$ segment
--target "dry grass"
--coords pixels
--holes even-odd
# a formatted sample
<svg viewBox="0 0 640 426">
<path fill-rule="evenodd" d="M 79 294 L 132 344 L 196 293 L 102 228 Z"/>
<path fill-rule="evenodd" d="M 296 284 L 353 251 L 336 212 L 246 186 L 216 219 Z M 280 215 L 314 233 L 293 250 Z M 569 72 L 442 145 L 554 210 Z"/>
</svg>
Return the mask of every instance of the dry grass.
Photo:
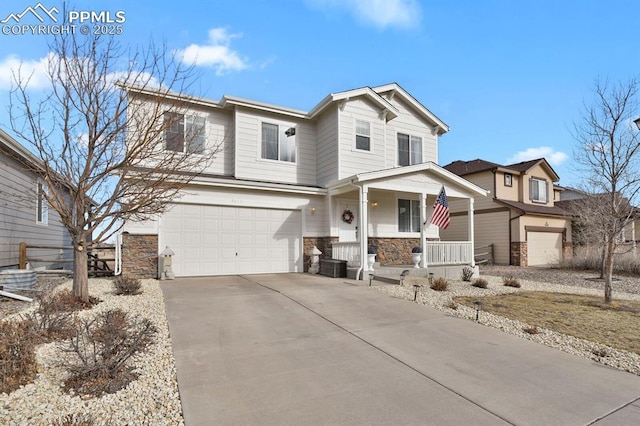
<svg viewBox="0 0 640 426">
<path fill-rule="evenodd" d="M 521 292 L 496 296 L 482 297 L 483 310 L 501 316 L 527 323 L 537 328 L 544 328 L 583 339 L 640 354 L 640 302 L 630 301 L 616 301 L 608 305 L 603 303 L 601 297 L 545 292 Z M 457 297 L 455 302 L 471 307 L 478 297 Z"/>
</svg>

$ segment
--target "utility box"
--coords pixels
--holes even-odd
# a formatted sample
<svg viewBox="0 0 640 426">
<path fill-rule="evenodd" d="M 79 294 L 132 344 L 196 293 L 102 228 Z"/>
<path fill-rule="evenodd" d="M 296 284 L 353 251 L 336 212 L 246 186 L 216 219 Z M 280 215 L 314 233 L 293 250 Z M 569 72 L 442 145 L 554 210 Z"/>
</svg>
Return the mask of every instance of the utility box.
<svg viewBox="0 0 640 426">
<path fill-rule="evenodd" d="M 334 278 L 345 278 L 347 275 L 347 261 L 343 260 L 333 259 L 320 259 L 320 274 L 326 276 Z"/>
</svg>

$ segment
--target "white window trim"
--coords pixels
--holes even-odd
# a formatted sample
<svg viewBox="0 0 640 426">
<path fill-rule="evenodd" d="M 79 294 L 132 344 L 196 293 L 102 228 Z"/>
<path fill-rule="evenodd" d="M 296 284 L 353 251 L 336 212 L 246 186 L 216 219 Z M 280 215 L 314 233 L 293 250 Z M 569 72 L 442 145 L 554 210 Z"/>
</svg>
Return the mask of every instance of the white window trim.
<svg viewBox="0 0 640 426">
<path fill-rule="evenodd" d="M 513 175 L 510 173 L 505 173 L 504 176 L 504 186 L 507 187 L 512 187 L 513 185 Z M 507 177 L 509 181 L 509 183 L 507 183 L 507 182 Z"/>
<path fill-rule="evenodd" d="M 409 165 L 420 164 L 424 162 L 425 142 L 425 136 L 421 134 L 412 133 L 412 132 L 400 129 L 396 131 L 395 140 L 395 148 L 396 162 L 396 166 L 401 167 L 407 167 L 399 165 L 399 146 L 398 135 L 402 134 L 403 135 L 409 136 Z M 411 137 L 419 137 L 421 140 L 421 158 L 419 163 L 411 163 L 412 152 L 411 149 Z"/>
<path fill-rule="evenodd" d="M 354 117 L 353 126 L 353 146 L 352 150 L 361 153 L 373 154 L 374 148 L 372 133 L 372 122 L 368 120 L 359 119 Z M 369 136 L 369 150 L 366 150 L 357 148 L 357 136 Z M 358 134 L 357 129 L 357 122 L 360 121 L 364 123 L 368 123 L 369 127 L 369 135 Z"/>
<path fill-rule="evenodd" d="M 296 166 L 299 160 L 299 145 L 298 141 L 299 131 L 299 126 L 295 123 L 288 123 L 275 120 L 270 120 L 260 120 L 259 125 L 259 137 L 257 147 L 257 161 L 262 162 L 281 165 Z M 277 125 L 280 130 L 280 127 L 294 128 L 296 129 L 295 138 L 295 162 L 276 159 L 262 158 L 262 128 L 263 124 Z M 278 139 L 278 152 L 280 152 L 280 139 Z"/>
<path fill-rule="evenodd" d="M 542 178 L 531 177 L 529 183 L 529 198 L 531 202 L 538 204 L 547 204 L 549 201 L 549 184 L 547 180 Z M 534 181 L 540 182 L 544 182 L 545 184 L 545 196 L 544 194 L 545 200 L 543 201 L 538 199 L 534 199 L 533 196 L 532 186 Z"/>
<path fill-rule="evenodd" d="M 165 133 L 164 150 L 173 152 L 199 156 L 203 156 L 206 155 L 208 138 L 207 137 L 207 118 L 205 114 L 197 113 L 191 113 L 171 111 L 167 111 L 164 113 L 169 113 L 178 114 L 182 115 L 183 123 L 183 139 L 182 143 L 183 147 L 182 151 L 176 151 L 168 150 L 166 144 L 166 133 L 168 129 L 163 130 Z M 189 124 L 194 122 L 194 118 L 199 118 L 203 120 L 203 126 L 204 124 L 203 132 L 203 136 L 204 140 L 203 145 L 203 153 L 191 152 L 189 150 L 190 142 L 187 137 L 188 133 L 187 129 Z"/>
<path fill-rule="evenodd" d="M 46 194 L 48 193 L 48 186 L 41 180 L 36 181 L 36 205 L 35 220 L 36 224 L 47 226 L 48 224 L 48 212 L 49 208 L 48 203 L 44 195 L 41 195 L 40 188 L 42 188 L 43 193 Z"/>
<path fill-rule="evenodd" d="M 399 236 L 408 237 L 412 238 L 421 236 L 419 231 L 401 231 L 399 228 L 399 200 L 408 200 L 413 203 L 414 201 L 420 203 L 419 199 L 397 196 L 395 206 L 395 220 L 396 224 L 395 228 L 396 232 Z M 411 211 L 410 213 L 410 219 L 411 217 Z M 419 225 L 422 226 L 422 224 Z"/>
</svg>

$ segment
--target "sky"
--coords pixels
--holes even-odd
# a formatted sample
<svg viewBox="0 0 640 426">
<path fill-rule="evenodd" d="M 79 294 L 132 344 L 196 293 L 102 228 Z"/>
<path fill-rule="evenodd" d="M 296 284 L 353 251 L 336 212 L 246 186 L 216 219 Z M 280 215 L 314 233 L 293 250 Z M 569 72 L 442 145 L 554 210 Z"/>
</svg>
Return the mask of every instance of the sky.
<svg viewBox="0 0 640 426">
<path fill-rule="evenodd" d="M 561 186 L 578 186 L 581 179 L 572 165 L 576 144 L 572 132 L 586 106 L 592 104 L 596 79 L 625 82 L 640 75 L 640 11 L 637 1 L 479 0 L 457 1 L 367 0 L 169 1 L 78 0 L 67 3 L 67 11 L 89 13 L 88 25 L 105 23 L 122 34 L 114 35 L 122 46 L 139 49 L 152 40 L 166 43 L 167 48 L 196 65 L 199 77 L 192 94 L 218 100 L 225 94 L 308 111 L 329 94 L 365 86 L 374 86 L 396 82 L 451 127 L 439 140 L 439 164 L 479 158 L 504 165 L 544 156 L 559 175 Z M 8 106 L 12 72 L 21 64 L 23 70 L 33 71 L 34 91 L 47 59 L 47 36 L 23 30 L 21 24 L 40 24 L 32 13 L 19 16 L 28 7 L 37 7 L 45 25 L 55 23 L 41 11 L 64 10 L 61 0 L 2 0 L 0 10 L 0 56 L 0 127 L 9 130 Z"/>
</svg>

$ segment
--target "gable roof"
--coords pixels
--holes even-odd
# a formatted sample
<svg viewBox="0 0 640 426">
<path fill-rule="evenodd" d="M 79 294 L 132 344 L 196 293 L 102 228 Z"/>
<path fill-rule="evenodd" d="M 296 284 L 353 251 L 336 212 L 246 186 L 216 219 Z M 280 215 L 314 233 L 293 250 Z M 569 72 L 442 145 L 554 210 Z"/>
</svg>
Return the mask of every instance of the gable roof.
<svg viewBox="0 0 640 426">
<path fill-rule="evenodd" d="M 459 176 L 462 176 L 489 170 L 494 170 L 502 166 L 498 164 L 487 161 L 479 159 L 468 161 L 464 161 L 458 160 L 451 163 L 447 165 L 443 166 L 443 168 Z"/>
<path fill-rule="evenodd" d="M 237 106 L 242 106 L 304 119 L 313 119 L 327 107 L 335 102 L 343 102 L 356 97 L 364 96 L 376 105 L 385 115 L 386 122 L 395 118 L 399 115 L 399 110 L 389 101 L 396 96 L 400 96 L 406 102 L 424 119 L 434 127 L 439 136 L 449 131 L 449 127 L 434 114 L 396 83 L 384 85 L 372 88 L 368 86 L 330 94 L 309 111 L 305 111 L 228 95 L 224 95 L 218 102 L 203 98 L 156 88 L 142 87 L 120 84 L 121 88 L 129 93 L 135 93 L 150 96 L 160 95 L 168 100 L 192 103 L 192 104 L 215 108 L 221 108 Z M 389 100 L 382 96 L 383 93 L 390 93 Z"/>
<path fill-rule="evenodd" d="M 515 174 L 525 174 L 527 171 L 540 164 L 544 168 L 545 168 L 552 178 L 553 182 L 559 181 L 559 177 L 552 167 L 548 163 L 545 158 L 540 158 L 503 166 L 495 163 L 480 159 L 465 161 L 458 160 L 444 166 L 444 168 L 460 176 L 487 171 L 494 171 L 499 170 Z"/>
<path fill-rule="evenodd" d="M 374 171 L 365 172 L 353 175 L 342 179 L 330 185 L 330 189 L 356 184 L 360 184 L 380 179 L 383 179 L 425 171 L 430 171 L 438 177 L 448 181 L 458 186 L 478 195 L 487 196 L 489 192 L 475 184 L 450 172 L 443 168 L 432 162 L 428 162 L 407 166 L 397 167 Z"/>
</svg>

